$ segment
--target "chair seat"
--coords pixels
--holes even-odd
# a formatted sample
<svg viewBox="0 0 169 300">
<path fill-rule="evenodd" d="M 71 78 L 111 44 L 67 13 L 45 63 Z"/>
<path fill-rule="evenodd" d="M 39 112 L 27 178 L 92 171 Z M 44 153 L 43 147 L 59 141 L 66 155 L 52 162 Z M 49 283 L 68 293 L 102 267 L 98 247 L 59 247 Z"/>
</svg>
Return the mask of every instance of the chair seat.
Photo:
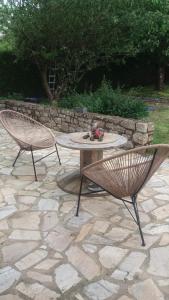
<svg viewBox="0 0 169 300">
<path fill-rule="evenodd" d="M 99 185 L 104 189 L 117 198 L 122 198 L 127 197 L 135 193 L 140 187 L 142 183 L 146 178 L 147 171 L 148 171 L 152 160 L 151 156 L 146 160 L 139 154 L 135 154 L 129 159 L 124 153 L 123 160 L 120 165 L 118 159 L 114 159 L 111 165 L 108 161 L 98 164 L 97 164 L 92 167 L 84 169 L 83 174 L 98 185 Z M 138 164 L 138 155 L 140 156 L 139 158 L 140 162 Z"/>
<path fill-rule="evenodd" d="M 27 149 L 29 150 L 31 146 L 33 151 L 34 150 L 49 148 L 54 146 L 55 142 L 55 140 L 53 136 L 44 128 L 27 128 L 23 131 L 24 130 L 17 130 L 17 135 L 16 133 L 13 137 L 16 141 L 21 147 L 22 148 L 26 150 Z"/>
<path fill-rule="evenodd" d="M 124 185 L 123 182 L 115 178 L 113 178 L 114 182 L 112 182 L 112 180 L 110 185 L 110 180 L 111 178 L 114 174 L 113 170 L 111 170 L 107 171 L 106 169 L 102 168 L 102 170 L 99 170 L 99 168 L 95 168 L 95 170 L 90 170 L 90 172 L 89 173 L 86 169 L 83 174 L 92 181 L 114 196 L 114 197 L 119 198 L 125 197 L 128 196 L 128 189 L 124 189 Z M 96 174 L 97 172 L 97 176 Z"/>
</svg>

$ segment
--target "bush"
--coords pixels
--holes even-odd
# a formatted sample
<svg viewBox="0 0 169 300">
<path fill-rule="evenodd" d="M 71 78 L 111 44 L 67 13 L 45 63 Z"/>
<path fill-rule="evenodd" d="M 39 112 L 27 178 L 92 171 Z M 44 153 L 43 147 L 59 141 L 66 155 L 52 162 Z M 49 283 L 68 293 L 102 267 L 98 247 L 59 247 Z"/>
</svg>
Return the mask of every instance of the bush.
<svg viewBox="0 0 169 300">
<path fill-rule="evenodd" d="M 60 107 L 72 109 L 76 107 L 87 107 L 88 111 L 96 113 L 101 113 L 103 114 L 119 116 L 127 118 L 132 118 L 136 119 L 145 117 L 148 113 L 145 104 L 141 101 L 133 99 L 129 96 L 122 94 L 121 89 L 113 90 L 109 83 L 103 82 L 100 88 L 96 91 L 92 93 L 88 94 L 75 94 L 63 99 L 59 103 Z"/>
</svg>

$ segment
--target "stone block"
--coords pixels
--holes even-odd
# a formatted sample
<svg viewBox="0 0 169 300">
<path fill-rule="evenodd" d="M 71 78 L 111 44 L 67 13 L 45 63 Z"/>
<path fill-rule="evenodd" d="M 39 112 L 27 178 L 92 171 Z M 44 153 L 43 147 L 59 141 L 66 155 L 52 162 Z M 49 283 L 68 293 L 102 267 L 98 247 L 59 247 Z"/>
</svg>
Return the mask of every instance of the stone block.
<svg viewBox="0 0 169 300">
<path fill-rule="evenodd" d="M 125 144 L 124 148 L 127 150 L 135 148 L 134 147 L 134 146 L 132 142 L 133 141 L 129 141 Z"/>
<path fill-rule="evenodd" d="M 65 118 L 67 116 L 61 111 L 59 115 L 60 115 L 61 118 Z"/>
<path fill-rule="evenodd" d="M 154 124 L 151 122 L 149 122 L 148 125 L 148 132 L 154 131 Z"/>
<path fill-rule="evenodd" d="M 42 116 L 41 118 L 40 116 L 40 122 L 43 124 L 47 123 L 49 120 L 49 118 L 47 117 Z"/>
<path fill-rule="evenodd" d="M 148 141 L 150 144 L 153 140 L 153 135 L 149 135 L 148 140 Z"/>
<path fill-rule="evenodd" d="M 134 299 L 140 300 L 144 299 L 153 300 L 164 300 L 163 294 L 162 293 L 156 285 L 152 279 L 146 279 L 146 280 L 139 282 L 138 282 L 134 284 L 130 287 L 129 288 L 129 292 L 136 298 Z"/>
<path fill-rule="evenodd" d="M 73 246 L 69 248 L 69 249 L 66 253 L 67 256 L 72 265 L 74 265 L 77 270 L 88 280 L 91 280 L 97 276 L 100 275 L 100 268 L 93 259 L 89 256 L 77 246 Z"/>
<path fill-rule="evenodd" d="M 131 137 L 133 133 L 133 131 L 131 130 L 126 130 L 126 135 Z"/>
<path fill-rule="evenodd" d="M 70 120 L 70 116 L 66 116 L 65 121 L 69 123 L 70 123 L 71 119 Z"/>
<path fill-rule="evenodd" d="M 115 125 L 113 129 L 114 130 L 118 132 L 118 134 L 124 134 L 126 131 L 126 129 L 121 126 L 117 125 Z"/>
<path fill-rule="evenodd" d="M 43 111 L 44 109 L 44 105 L 38 105 L 38 109 L 39 111 Z"/>
<path fill-rule="evenodd" d="M 78 124 L 78 119 L 77 118 L 73 118 L 72 121 L 73 124 Z"/>
<path fill-rule="evenodd" d="M 72 127 L 74 126 L 69 126 L 69 131 L 70 133 L 75 132 L 76 128 Z"/>
<path fill-rule="evenodd" d="M 134 132 L 133 139 L 134 143 L 141 145 L 146 145 L 148 142 L 148 134 L 146 133 L 142 133 L 136 132 L 135 134 Z"/>
<path fill-rule="evenodd" d="M 45 117 L 49 117 L 48 112 L 44 112 L 43 115 Z"/>
<path fill-rule="evenodd" d="M 111 116 L 113 117 L 109 120 L 113 120 L 111 121 L 116 125 L 120 124 L 120 123 L 122 119 L 120 117 L 116 116 Z"/>
<path fill-rule="evenodd" d="M 109 129 L 113 130 L 117 127 L 112 123 L 109 122 L 105 124 L 105 128 L 108 129 Z"/>
<path fill-rule="evenodd" d="M 77 271 L 69 264 L 64 264 L 55 269 L 55 280 L 57 285 L 62 292 L 63 293 L 68 290 L 72 287 L 76 285 L 81 279 L 78 275 Z"/>
<path fill-rule="evenodd" d="M 80 119 L 79 126 L 83 128 L 85 125 L 85 123 L 83 119 Z"/>
<path fill-rule="evenodd" d="M 92 119 L 88 118 L 90 119 L 86 119 L 86 124 L 87 122 L 90 126 L 92 123 Z"/>
<path fill-rule="evenodd" d="M 58 117 L 59 115 L 58 111 L 56 110 L 51 110 L 50 113 L 51 116 L 54 117 Z"/>
<path fill-rule="evenodd" d="M 118 285 L 113 283 L 106 280 L 101 280 L 96 282 L 91 283 L 84 288 L 84 292 L 88 299 L 93 300 L 105 300 L 109 298 L 110 299 L 115 299 L 115 293 L 116 295 L 119 289 L 119 287 Z"/>
<path fill-rule="evenodd" d="M 12 285 L 18 281 L 21 275 L 22 274 L 11 267 L 9 266 L 7 266 L 1 269 L 0 270 L 0 294 L 4 292 L 9 289 Z"/>
<path fill-rule="evenodd" d="M 57 131 L 62 131 L 62 126 L 60 125 L 55 126 L 57 125 L 54 126 L 56 127 L 52 128 Z"/>
<path fill-rule="evenodd" d="M 103 120 L 105 124 L 108 123 L 113 123 L 113 118 L 115 117 L 111 117 L 107 115 L 104 115 L 104 120 Z"/>
<path fill-rule="evenodd" d="M 69 115 L 72 117 L 74 117 L 74 111 L 69 111 Z"/>
<path fill-rule="evenodd" d="M 61 127 L 63 132 L 68 132 L 69 127 L 68 123 L 63 123 Z"/>
<path fill-rule="evenodd" d="M 83 131 L 83 128 L 79 127 L 78 128 L 77 126 L 76 131 L 79 132 Z"/>
<path fill-rule="evenodd" d="M 127 119 L 123 119 L 123 120 L 120 124 L 121 126 L 127 129 L 135 130 L 136 126 L 136 122 L 133 120 Z"/>
<path fill-rule="evenodd" d="M 60 118 L 54 118 L 55 125 L 56 124 L 61 124 L 62 123 L 62 119 Z"/>
<path fill-rule="evenodd" d="M 148 124 L 143 122 L 140 122 L 136 123 L 136 131 L 143 133 L 147 133 L 148 128 Z"/>
<path fill-rule="evenodd" d="M 103 128 L 105 127 L 105 122 L 103 121 L 98 120 L 97 122 L 98 126 L 98 127 Z"/>
<path fill-rule="evenodd" d="M 40 113 L 37 109 L 35 112 L 36 117 L 37 116 L 41 115 L 40 114 Z"/>
</svg>

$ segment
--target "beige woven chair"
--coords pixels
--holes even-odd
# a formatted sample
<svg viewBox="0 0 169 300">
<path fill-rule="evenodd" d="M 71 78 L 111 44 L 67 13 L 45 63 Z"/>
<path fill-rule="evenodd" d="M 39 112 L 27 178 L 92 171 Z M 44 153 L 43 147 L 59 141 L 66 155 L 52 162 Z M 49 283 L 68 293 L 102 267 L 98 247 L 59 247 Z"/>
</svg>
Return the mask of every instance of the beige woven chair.
<svg viewBox="0 0 169 300">
<path fill-rule="evenodd" d="M 37 176 L 36 172 L 35 163 L 50 155 L 56 151 L 58 159 L 59 160 L 59 164 L 61 164 L 59 155 L 55 140 L 55 137 L 51 130 L 45 126 L 29 117 L 20 113 L 10 110 L 4 110 L 0 112 L 0 120 L 2 124 L 9 134 L 13 138 L 20 148 L 20 149 L 13 164 L 13 168 L 17 160 L 22 152 L 27 151 L 31 152 L 33 166 L 35 177 L 36 182 L 37 180 Z M 36 161 L 34 159 L 33 151 L 38 150 L 49 148 L 55 146 L 56 150 L 41 158 Z"/>
<path fill-rule="evenodd" d="M 151 145 L 153 146 L 148 146 L 137 148 L 118 154 L 112 156 L 94 163 L 82 169 L 82 174 L 77 207 L 76 216 L 78 216 L 83 180 L 85 177 L 93 182 L 109 193 L 116 198 L 123 201 L 124 204 L 130 213 L 137 225 L 138 225 L 143 247 L 145 243 L 140 223 L 139 213 L 137 205 L 137 196 L 140 191 L 152 176 L 169 154 L 169 145 Z M 129 208 L 127 204 L 132 204 L 134 211 L 135 217 Z M 126 197 L 131 197 L 127 200 Z"/>
</svg>

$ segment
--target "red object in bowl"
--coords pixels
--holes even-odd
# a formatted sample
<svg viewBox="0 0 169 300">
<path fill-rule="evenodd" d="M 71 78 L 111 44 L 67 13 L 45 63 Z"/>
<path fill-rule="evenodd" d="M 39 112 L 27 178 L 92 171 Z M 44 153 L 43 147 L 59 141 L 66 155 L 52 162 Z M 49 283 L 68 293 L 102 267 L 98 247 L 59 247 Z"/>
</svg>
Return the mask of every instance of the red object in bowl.
<svg viewBox="0 0 169 300">
<path fill-rule="evenodd" d="M 96 129 L 95 132 L 95 138 L 99 138 L 101 133 L 99 129 Z"/>
<path fill-rule="evenodd" d="M 99 138 L 104 136 L 104 132 L 103 129 L 97 128 L 95 131 L 95 138 L 98 139 L 99 139 Z"/>
</svg>

